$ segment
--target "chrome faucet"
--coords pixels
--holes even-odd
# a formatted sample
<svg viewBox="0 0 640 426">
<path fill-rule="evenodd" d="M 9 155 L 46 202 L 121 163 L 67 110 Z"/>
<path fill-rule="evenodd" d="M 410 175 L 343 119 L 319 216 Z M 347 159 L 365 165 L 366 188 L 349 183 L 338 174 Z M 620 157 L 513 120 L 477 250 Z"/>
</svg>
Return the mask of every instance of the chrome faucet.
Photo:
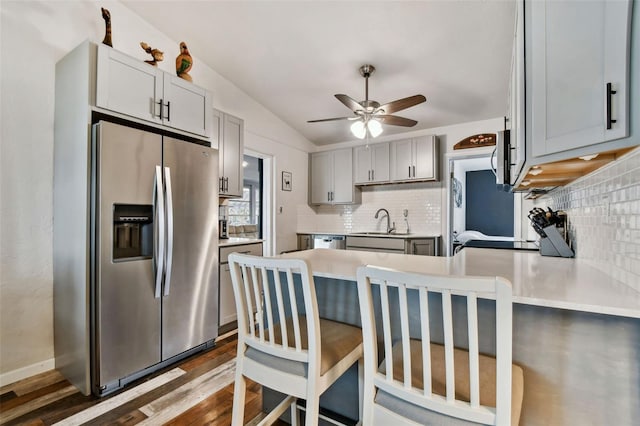
<svg viewBox="0 0 640 426">
<path fill-rule="evenodd" d="M 379 213 L 382 212 L 386 215 L 387 222 L 386 233 L 388 234 L 395 230 L 395 222 L 393 222 L 393 226 L 391 226 L 390 217 L 389 213 L 386 209 L 382 208 L 380 208 L 375 214 L 374 218 L 378 220 Z"/>
</svg>

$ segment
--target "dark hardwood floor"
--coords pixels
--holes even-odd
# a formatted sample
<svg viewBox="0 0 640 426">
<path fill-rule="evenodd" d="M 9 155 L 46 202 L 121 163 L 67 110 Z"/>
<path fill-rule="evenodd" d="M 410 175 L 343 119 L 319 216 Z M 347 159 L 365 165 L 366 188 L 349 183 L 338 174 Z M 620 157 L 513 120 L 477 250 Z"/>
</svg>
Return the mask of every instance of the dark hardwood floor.
<svg viewBox="0 0 640 426">
<path fill-rule="evenodd" d="M 133 425 L 138 424 L 161 425 L 229 425 L 231 420 L 235 358 L 237 345 L 236 334 L 218 341 L 214 348 L 186 359 L 129 385 L 124 389 L 106 397 L 84 396 L 55 370 L 50 371 L 0 388 L 0 424 L 5 425 L 82 425 Z M 261 386 L 251 382 L 247 389 L 245 405 L 245 422 L 261 417 L 262 395 Z"/>
</svg>

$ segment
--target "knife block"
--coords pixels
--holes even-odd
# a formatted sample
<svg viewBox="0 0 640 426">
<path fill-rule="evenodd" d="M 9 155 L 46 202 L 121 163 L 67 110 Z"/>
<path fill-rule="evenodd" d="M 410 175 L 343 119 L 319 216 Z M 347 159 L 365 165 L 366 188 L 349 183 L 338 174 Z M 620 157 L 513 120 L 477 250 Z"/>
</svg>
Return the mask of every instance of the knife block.
<svg viewBox="0 0 640 426">
<path fill-rule="evenodd" d="M 564 257 L 569 258 L 574 256 L 574 253 L 560 233 L 555 225 L 554 225 L 543 228 L 546 235 L 540 241 L 540 255 L 545 256 Z"/>
</svg>

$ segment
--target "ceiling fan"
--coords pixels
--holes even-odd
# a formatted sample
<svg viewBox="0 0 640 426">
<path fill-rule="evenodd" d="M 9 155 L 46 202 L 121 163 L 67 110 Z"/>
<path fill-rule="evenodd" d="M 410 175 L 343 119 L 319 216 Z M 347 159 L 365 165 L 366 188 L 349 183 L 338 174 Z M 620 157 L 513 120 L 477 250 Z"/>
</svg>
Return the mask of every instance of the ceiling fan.
<svg viewBox="0 0 640 426">
<path fill-rule="evenodd" d="M 368 132 L 372 137 L 376 137 L 382 133 L 381 123 L 398 126 L 411 127 L 417 124 L 417 121 L 391 114 L 411 107 L 426 101 L 425 95 L 416 95 L 396 100 L 382 105 L 378 102 L 368 98 L 368 80 L 375 70 L 374 65 L 366 64 L 359 68 L 360 75 L 365 78 L 365 101 L 358 102 L 344 94 L 336 94 L 335 97 L 346 106 L 352 110 L 355 115 L 350 117 L 342 117 L 313 120 L 309 120 L 308 123 L 344 120 L 356 121 L 351 126 L 351 130 L 355 137 L 363 139 Z"/>
</svg>

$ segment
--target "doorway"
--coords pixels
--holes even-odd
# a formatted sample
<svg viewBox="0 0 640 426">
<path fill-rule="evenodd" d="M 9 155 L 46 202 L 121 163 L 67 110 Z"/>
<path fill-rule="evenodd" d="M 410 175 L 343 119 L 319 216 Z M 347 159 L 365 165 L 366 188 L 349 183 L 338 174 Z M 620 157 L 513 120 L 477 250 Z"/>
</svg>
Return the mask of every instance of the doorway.
<svg viewBox="0 0 640 426">
<path fill-rule="evenodd" d="M 447 230 L 445 249 L 447 257 L 453 255 L 455 247 L 461 244 L 456 237 L 465 231 L 475 231 L 496 239 L 519 239 L 520 228 L 517 220 L 521 211 L 521 197 L 497 188 L 495 177 L 491 165 L 491 151 L 487 151 L 465 156 L 457 155 L 448 157 L 447 208 Z"/>
<path fill-rule="evenodd" d="M 256 215 L 260 215 L 260 222 L 261 238 L 263 241 L 263 254 L 266 256 L 273 256 L 275 249 L 275 199 L 275 171 L 274 156 L 249 149 L 244 149 L 244 155 L 259 160 L 260 166 L 259 174 L 261 179 L 261 197 Z"/>
<path fill-rule="evenodd" d="M 496 178 L 492 170 L 474 170 L 466 172 L 465 197 L 465 230 L 481 231 L 484 235 L 514 237 L 514 212 L 513 193 L 497 190 Z"/>
</svg>

